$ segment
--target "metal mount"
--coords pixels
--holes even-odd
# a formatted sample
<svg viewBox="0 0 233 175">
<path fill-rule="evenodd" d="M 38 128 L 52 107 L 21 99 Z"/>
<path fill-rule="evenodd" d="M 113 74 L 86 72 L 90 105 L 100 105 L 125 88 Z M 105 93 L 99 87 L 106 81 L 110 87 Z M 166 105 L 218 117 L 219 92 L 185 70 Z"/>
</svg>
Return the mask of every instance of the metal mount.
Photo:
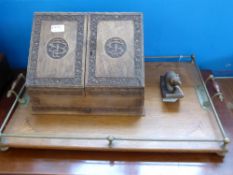
<svg viewBox="0 0 233 175">
<path fill-rule="evenodd" d="M 195 56 L 193 53 L 190 57 L 190 55 L 183 55 L 169 56 L 145 56 L 145 59 L 177 59 L 177 62 L 182 62 L 184 59 L 185 58 L 191 59 L 190 62 L 193 63 L 195 62 Z"/>
<path fill-rule="evenodd" d="M 4 138 L 1 137 L 1 133 L 0 136 L 0 151 L 3 152 L 8 150 L 10 148 L 8 147 L 3 145 L 2 143 L 3 143 L 2 139 Z"/>
<path fill-rule="evenodd" d="M 113 141 L 116 139 L 112 136 L 109 136 L 106 138 L 108 142 L 108 146 L 111 147 L 113 146 Z"/>
<path fill-rule="evenodd" d="M 28 104 L 29 100 L 29 97 L 27 96 L 23 96 L 25 97 L 20 98 L 20 96 L 15 90 L 15 89 L 19 83 L 21 81 L 19 80 L 24 80 L 25 82 L 25 76 L 21 73 L 17 76 L 16 80 L 12 83 L 10 90 L 8 90 L 7 95 L 6 94 L 7 98 L 9 98 L 13 95 L 17 98 L 19 103 L 22 104 Z"/>
<path fill-rule="evenodd" d="M 4 146 L 2 147 L 1 145 L 0 150 L 1 152 L 5 152 L 5 151 L 9 150 L 9 147 Z"/>
<path fill-rule="evenodd" d="M 220 89 L 220 87 L 218 83 L 216 81 L 214 75 L 210 74 L 208 78 L 205 80 L 205 84 L 207 85 L 207 83 L 211 80 L 213 84 L 213 86 L 216 92 L 211 98 L 214 99 L 216 97 L 218 97 L 221 102 L 223 102 L 224 98 L 224 97 Z"/>
<path fill-rule="evenodd" d="M 224 140 L 224 141 L 221 147 L 222 147 L 222 151 L 218 153 L 219 156 L 223 156 L 223 158 L 228 151 L 227 146 L 230 142 L 230 140 L 227 136 Z"/>
<path fill-rule="evenodd" d="M 198 72 L 200 78 L 202 82 L 202 84 L 206 92 L 209 99 L 210 105 L 214 113 L 214 116 L 218 126 L 219 126 L 221 133 L 221 134 L 223 138 L 222 146 L 222 150 L 220 154 L 223 154 L 223 157 L 227 151 L 228 151 L 227 146 L 230 142 L 230 140 L 227 136 L 227 134 L 226 134 L 220 119 L 218 114 L 215 108 L 211 97 L 206 86 L 207 79 L 206 82 L 203 81 L 201 72 L 195 60 L 195 56 L 193 53 L 191 56 L 194 61 L 195 66 Z M 220 90 L 219 86 L 216 81 L 212 81 L 217 83 L 214 86 L 214 88 L 216 89 L 216 91 Z"/>
<path fill-rule="evenodd" d="M 4 139 L 3 132 L 3 131 L 6 125 L 9 120 L 11 115 L 15 108 L 18 102 L 22 104 L 26 104 L 28 103 L 28 99 L 24 98 L 26 97 L 20 98 L 24 90 L 25 86 L 24 82 L 20 89 L 18 93 L 15 90 L 16 87 L 20 81 L 21 80 L 25 80 L 25 76 L 22 73 L 18 75 L 16 79 L 12 84 L 10 89 L 7 93 L 7 98 L 10 98 L 13 94 L 15 97 L 15 99 L 13 103 L 4 120 L 1 126 L 0 127 L 0 151 L 6 151 L 10 148 L 9 147 L 4 145 L 3 142 L 3 137 Z"/>
</svg>

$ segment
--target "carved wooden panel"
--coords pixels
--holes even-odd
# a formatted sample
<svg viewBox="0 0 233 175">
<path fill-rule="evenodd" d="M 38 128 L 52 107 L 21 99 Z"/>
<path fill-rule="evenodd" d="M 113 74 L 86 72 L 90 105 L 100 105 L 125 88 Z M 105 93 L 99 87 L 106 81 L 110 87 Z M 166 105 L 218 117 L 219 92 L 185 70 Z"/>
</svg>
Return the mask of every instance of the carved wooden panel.
<svg viewBox="0 0 233 175">
<path fill-rule="evenodd" d="M 89 31 L 88 36 L 88 44 L 86 60 L 86 80 L 85 85 L 88 87 L 123 87 L 121 88 L 130 87 L 144 87 L 144 63 L 143 42 L 142 19 L 142 15 L 139 13 L 95 13 L 89 15 L 88 26 Z"/>
<path fill-rule="evenodd" d="M 28 67 L 27 82 L 26 81 L 27 86 L 40 87 L 75 87 L 84 86 L 84 77 L 85 51 L 86 29 L 86 17 L 84 14 L 76 13 L 36 13 L 34 20 L 32 33 Z"/>
</svg>

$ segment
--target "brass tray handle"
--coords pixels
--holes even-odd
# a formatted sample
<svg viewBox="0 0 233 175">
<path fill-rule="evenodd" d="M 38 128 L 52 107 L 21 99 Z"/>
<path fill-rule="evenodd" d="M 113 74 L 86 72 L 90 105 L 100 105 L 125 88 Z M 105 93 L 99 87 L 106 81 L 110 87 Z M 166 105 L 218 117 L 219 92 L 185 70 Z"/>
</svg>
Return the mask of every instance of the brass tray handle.
<svg viewBox="0 0 233 175">
<path fill-rule="evenodd" d="M 23 73 L 21 73 L 17 76 L 16 80 L 12 83 L 10 90 L 9 89 L 6 95 L 8 99 L 9 98 L 13 95 L 14 95 L 20 104 L 27 104 L 28 102 L 28 98 L 25 97 L 27 96 L 25 96 L 21 98 L 20 98 L 19 94 L 15 91 L 15 89 L 21 80 L 25 81 L 25 75 L 24 77 Z"/>
<path fill-rule="evenodd" d="M 222 103 L 224 99 L 224 97 L 222 93 L 219 85 L 216 81 L 214 75 L 210 74 L 208 78 L 206 79 L 205 84 L 206 84 L 211 80 L 213 87 L 214 88 L 216 92 L 211 98 L 213 99 L 218 96 L 219 99 Z"/>
</svg>

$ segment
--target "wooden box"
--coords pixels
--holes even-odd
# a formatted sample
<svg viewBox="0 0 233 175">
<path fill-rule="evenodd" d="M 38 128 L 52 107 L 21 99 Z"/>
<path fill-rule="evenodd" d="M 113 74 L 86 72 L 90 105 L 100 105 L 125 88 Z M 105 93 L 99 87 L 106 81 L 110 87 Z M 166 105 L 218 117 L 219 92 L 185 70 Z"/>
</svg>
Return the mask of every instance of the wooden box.
<svg viewBox="0 0 233 175">
<path fill-rule="evenodd" d="M 142 19 L 142 15 L 138 13 L 36 13 L 33 26 L 26 84 L 31 98 L 33 112 L 43 114 L 43 113 L 60 114 L 66 113 L 71 114 L 99 114 L 103 115 L 107 114 L 126 115 L 142 115 L 143 111 L 144 89 L 144 68 Z"/>
</svg>

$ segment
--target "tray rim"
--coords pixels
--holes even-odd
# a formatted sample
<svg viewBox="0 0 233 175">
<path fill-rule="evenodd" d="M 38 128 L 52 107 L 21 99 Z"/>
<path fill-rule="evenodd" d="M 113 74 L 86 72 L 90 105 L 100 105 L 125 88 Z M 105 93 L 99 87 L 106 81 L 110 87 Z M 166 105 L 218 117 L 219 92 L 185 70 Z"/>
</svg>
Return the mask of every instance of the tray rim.
<svg viewBox="0 0 233 175">
<path fill-rule="evenodd" d="M 206 150 L 206 152 L 214 152 L 220 155 L 224 156 L 227 151 L 227 146 L 230 141 L 225 132 L 221 122 L 218 114 L 214 106 L 211 98 L 201 74 L 200 70 L 195 60 L 195 55 L 190 55 L 192 56 L 168 56 L 168 58 L 178 58 L 180 62 L 182 58 L 191 58 L 191 62 L 195 67 L 197 71 L 202 84 L 210 102 L 210 106 L 213 112 L 214 117 L 216 121 L 219 130 L 220 130 L 222 137 L 222 139 L 216 139 L 212 140 L 204 139 L 200 140 L 200 139 L 195 140 L 193 139 L 187 140 L 189 139 L 153 139 L 129 138 L 111 137 L 113 136 L 105 137 L 94 138 L 92 137 L 60 137 L 37 135 L 38 136 L 32 135 L 27 135 L 7 134 L 3 133 L 3 131 L 7 124 L 13 112 L 17 105 L 20 100 L 25 88 L 25 84 L 23 84 L 13 103 L 2 124 L 0 130 L 0 147 L 2 152 L 10 147 L 15 147 L 15 145 L 5 145 L 3 141 L 6 137 L 28 138 L 34 138 L 55 139 L 66 139 L 87 140 L 103 140 L 107 141 L 110 149 L 108 150 L 118 150 L 117 148 L 113 148 L 112 146 L 113 142 L 117 141 L 147 141 L 168 142 L 211 142 L 220 143 L 220 145 L 219 150 L 216 150 L 216 152 L 212 150 L 210 151 Z M 186 149 L 188 150 L 180 150 L 176 152 L 201 152 L 205 152 L 205 150 L 190 150 Z M 164 58 L 164 56 L 149 56 L 150 59 L 151 58 Z M 148 151 L 153 151 L 153 149 L 149 149 Z M 82 149 L 82 147 L 80 147 L 76 149 Z M 155 150 L 156 152 L 160 152 L 159 150 Z M 136 150 L 138 149 L 132 149 L 133 150 L 131 151 Z M 124 150 L 122 149 L 120 148 L 120 150 Z M 142 151 L 140 148 L 139 150 Z M 170 151 L 172 150 L 171 148 Z M 170 150 L 165 150 L 168 151 Z"/>
</svg>

